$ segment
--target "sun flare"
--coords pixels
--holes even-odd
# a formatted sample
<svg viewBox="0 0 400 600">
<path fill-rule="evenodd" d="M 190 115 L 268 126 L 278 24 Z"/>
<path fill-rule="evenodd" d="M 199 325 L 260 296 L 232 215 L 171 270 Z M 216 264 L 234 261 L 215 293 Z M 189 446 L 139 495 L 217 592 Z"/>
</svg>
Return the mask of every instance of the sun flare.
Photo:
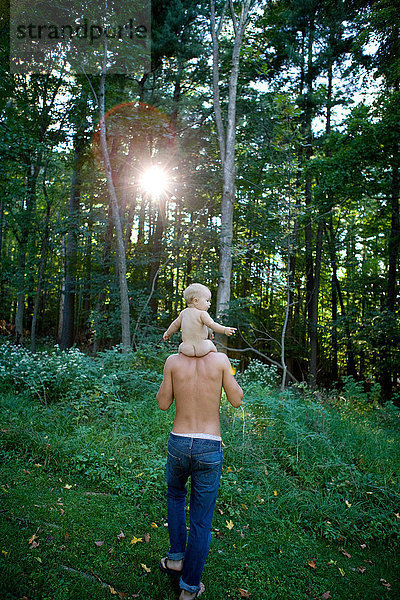
<svg viewBox="0 0 400 600">
<path fill-rule="evenodd" d="M 140 179 L 140 185 L 143 190 L 148 194 L 152 196 L 157 197 L 161 195 L 166 192 L 168 183 L 168 179 L 167 175 L 164 170 L 160 167 L 156 166 L 152 166 L 145 170 L 142 175 Z"/>
</svg>

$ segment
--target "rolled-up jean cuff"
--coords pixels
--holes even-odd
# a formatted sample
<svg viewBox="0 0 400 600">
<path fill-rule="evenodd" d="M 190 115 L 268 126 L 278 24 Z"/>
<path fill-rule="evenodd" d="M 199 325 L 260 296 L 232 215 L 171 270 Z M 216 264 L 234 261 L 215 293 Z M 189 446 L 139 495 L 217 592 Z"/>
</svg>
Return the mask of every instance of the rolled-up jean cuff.
<svg viewBox="0 0 400 600">
<path fill-rule="evenodd" d="M 169 551 L 167 554 L 167 558 L 174 561 L 182 560 L 183 559 L 185 555 L 184 552 L 170 553 Z"/>
<path fill-rule="evenodd" d="M 184 590 L 190 592 L 188 593 L 195 594 L 200 588 L 200 586 L 191 586 L 185 583 L 181 576 L 179 584 L 180 588 Z"/>
</svg>

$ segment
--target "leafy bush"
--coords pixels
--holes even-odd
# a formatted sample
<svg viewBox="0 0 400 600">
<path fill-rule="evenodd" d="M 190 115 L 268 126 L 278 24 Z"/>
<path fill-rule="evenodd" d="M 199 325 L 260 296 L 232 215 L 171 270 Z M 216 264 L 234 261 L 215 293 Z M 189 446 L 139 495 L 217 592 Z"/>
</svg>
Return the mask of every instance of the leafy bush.
<svg viewBox="0 0 400 600">
<path fill-rule="evenodd" d="M 40 399 L 42 403 L 47 404 L 62 400 L 69 401 L 78 411 L 87 410 L 91 403 L 105 407 L 109 403 L 131 395 L 142 396 L 154 391 L 160 383 L 161 375 L 147 368 L 139 367 L 140 358 L 132 351 L 125 353 L 118 347 L 105 351 L 93 359 L 75 348 L 63 352 L 57 345 L 52 351 L 31 352 L 22 347 L 7 343 L 0 346 L 0 385 L 3 389 L 10 387 L 27 390 L 32 396 Z"/>
<path fill-rule="evenodd" d="M 241 386 L 247 387 L 255 384 L 267 388 L 276 388 L 278 381 L 278 372 L 276 367 L 264 363 L 256 359 L 252 359 L 244 372 L 238 372 L 237 379 Z"/>
</svg>

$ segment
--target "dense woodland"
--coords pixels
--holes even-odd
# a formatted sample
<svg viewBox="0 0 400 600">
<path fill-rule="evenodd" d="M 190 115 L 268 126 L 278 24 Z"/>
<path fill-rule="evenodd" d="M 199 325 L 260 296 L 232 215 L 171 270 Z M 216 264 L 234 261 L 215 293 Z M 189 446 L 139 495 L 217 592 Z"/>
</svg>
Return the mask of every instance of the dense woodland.
<svg viewBox="0 0 400 600">
<path fill-rule="evenodd" d="M 287 383 L 304 381 L 326 387 L 350 377 L 381 389 L 381 400 L 400 402 L 399 225 L 400 17 L 395 3 L 388 0 L 231 1 L 152 0 L 152 71 L 121 75 L 10 74 L 7 15 L 2 15 L 0 81 L 0 183 L 0 315 L 3 335 L 34 350 L 44 342 L 67 348 L 76 345 L 91 353 L 116 345 L 162 344 L 162 332 L 183 307 L 182 291 L 193 280 L 207 284 L 213 293 L 212 316 L 239 330 L 229 341 L 229 355 L 245 366 L 251 357 L 276 365 Z M 162 191 L 142 183 L 149 166 L 162 169 L 167 181 Z"/>
</svg>

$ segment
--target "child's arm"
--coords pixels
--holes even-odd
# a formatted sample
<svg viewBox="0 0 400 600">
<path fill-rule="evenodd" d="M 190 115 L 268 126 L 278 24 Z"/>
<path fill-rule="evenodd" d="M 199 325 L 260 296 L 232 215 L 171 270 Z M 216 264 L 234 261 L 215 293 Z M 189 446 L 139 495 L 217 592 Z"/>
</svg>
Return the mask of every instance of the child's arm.
<svg viewBox="0 0 400 600">
<path fill-rule="evenodd" d="M 229 327 L 225 327 L 215 322 L 209 315 L 206 311 L 201 311 L 201 319 L 204 324 L 215 332 L 224 334 L 225 335 L 230 336 L 236 332 L 236 328 Z"/>
<path fill-rule="evenodd" d="M 168 340 L 175 332 L 179 331 L 179 330 L 181 326 L 181 317 L 182 313 L 181 312 L 177 318 L 178 319 L 175 319 L 164 333 L 163 336 L 164 341 Z"/>
</svg>

